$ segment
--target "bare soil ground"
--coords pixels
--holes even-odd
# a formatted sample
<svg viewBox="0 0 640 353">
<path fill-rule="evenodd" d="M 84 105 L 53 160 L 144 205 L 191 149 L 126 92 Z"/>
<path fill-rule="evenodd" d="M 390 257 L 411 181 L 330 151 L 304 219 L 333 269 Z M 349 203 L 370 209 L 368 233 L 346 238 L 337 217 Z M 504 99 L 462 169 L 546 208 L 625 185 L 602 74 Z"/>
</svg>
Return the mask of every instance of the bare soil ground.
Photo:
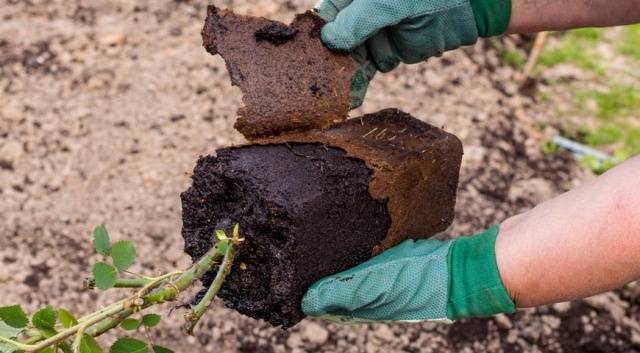
<svg viewBox="0 0 640 353">
<path fill-rule="evenodd" d="M 241 136 L 231 128 L 240 102 L 239 90 L 231 87 L 222 59 L 209 56 L 201 46 L 200 34 L 206 3 L 198 1 L 36 0 L 0 0 L 0 277 L 0 305 L 23 303 L 31 311 L 47 302 L 84 313 L 114 297 L 81 291 L 81 282 L 94 258 L 89 243 L 92 226 L 105 222 L 116 238 L 136 240 L 141 255 L 134 270 L 154 273 L 190 263 L 182 251 L 179 193 L 189 186 L 189 173 L 199 155 L 207 154 L 224 145 L 243 142 Z M 423 64 L 398 69 L 392 74 L 379 76 L 372 85 L 366 104 L 353 115 L 395 106 L 458 135 L 466 145 L 455 223 L 446 235 L 472 234 L 592 178 L 564 154 L 544 155 L 539 144 L 553 128 L 540 132 L 533 127 L 549 118 L 551 109 L 520 93 L 513 82 L 514 70 L 501 65 L 497 53 L 482 42 L 474 47 L 451 53 Z M 578 302 L 522 311 L 513 316 L 460 322 L 453 325 L 372 325 L 344 327 L 308 320 L 288 331 L 274 329 L 217 305 L 193 338 L 184 338 L 178 330 L 182 318 L 176 312 L 158 331 L 159 341 L 179 351 L 262 352 L 640 352 L 640 288 L 632 284 L 625 289 Z M 237 11 L 289 21 L 295 13 L 311 7 L 312 1 L 235 1 L 218 1 L 218 6 L 231 6 Z"/>
</svg>

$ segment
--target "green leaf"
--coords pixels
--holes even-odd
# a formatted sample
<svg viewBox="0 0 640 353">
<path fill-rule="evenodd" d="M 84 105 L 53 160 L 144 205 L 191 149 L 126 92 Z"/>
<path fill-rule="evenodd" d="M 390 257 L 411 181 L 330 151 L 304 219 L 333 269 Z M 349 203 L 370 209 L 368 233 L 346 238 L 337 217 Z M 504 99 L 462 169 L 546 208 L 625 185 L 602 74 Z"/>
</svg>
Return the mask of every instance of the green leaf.
<svg viewBox="0 0 640 353">
<path fill-rule="evenodd" d="M 94 229 L 93 238 L 93 244 L 96 251 L 104 256 L 108 256 L 110 252 L 110 238 L 107 230 L 104 225 L 99 225 Z"/>
<path fill-rule="evenodd" d="M 41 309 L 34 314 L 32 318 L 32 323 L 35 328 L 40 329 L 53 329 L 55 328 L 57 313 L 50 304 L 44 308 Z"/>
<path fill-rule="evenodd" d="M 140 327 L 141 323 L 139 320 L 128 318 L 129 319 L 125 319 L 121 324 L 121 328 L 122 328 L 129 331 L 138 329 Z"/>
<path fill-rule="evenodd" d="M 221 241 L 227 240 L 228 238 L 224 231 L 220 229 L 216 229 L 215 232 L 216 237 Z"/>
<path fill-rule="evenodd" d="M 145 326 L 149 328 L 155 327 L 159 324 L 161 320 L 161 316 L 157 314 L 148 314 L 143 316 L 142 321 Z"/>
<path fill-rule="evenodd" d="M 17 328 L 24 328 L 28 325 L 29 321 L 28 317 L 19 305 L 10 306 L 0 307 L 0 320 L 4 321 L 8 325 Z"/>
<path fill-rule="evenodd" d="M 7 324 L 3 321 L 0 321 L 0 337 L 2 337 L 11 339 L 16 337 L 24 330 L 22 329 L 13 327 Z"/>
<path fill-rule="evenodd" d="M 48 338 L 55 336 L 58 332 L 55 329 L 51 328 L 39 328 L 38 330 L 43 337 Z"/>
<path fill-rule="evenodd" d="M 114 287 L 117 281 L 118 277 L 118 269 L 111 265 L 103 262 L 98 263 L 94 264 L 92 271 L 95 282 L 96 287 L 102 290 L 106 290 Z"/>
<path fill-rule="evenodd" d="M 92 337 L 86 334 L 84 334 L 80 342 L 79 349 L 80 347 L 80 353 L 103 353 L 103 351 L 98 342 Z"/>
<path fill-rule="evenodd" d="M 77 325 L 78 323 L 77 319 L 67 310 L 62 308 L 58 310 L 58 317 L 60 322 L 63 326 L 65 328 L 70 328 Z"/>
<path fill-rule="evenodd" d="M 232 234 L 233 238 L 236 238 L 236 240 L 239 236 L 239 225 L 240 224 L 236 223 L 233 228 L 233 232 Z"/>
<path fill-rule="evenodd" d="M 218 241 L 218 243 L 216 243 L 216 249 L 217 247 L 216 253 L 221 256 L 224 256 L 228 248 L 229 244 L 229 240 L 221 240 L 223 241 Z"/>
<path fill-rule="evenodd" d="M 36 352 L 37 353 L 55 353 L 54 349 L 52 347 L 48 347 L 46 348 L 45 348 Z"/>
<path fill-rule="evenodd" d="M 17 348 L 13 345 L 8 343 L 0 342 L 0 353 L 13 353 L 19 350 Z"/>
<path fill-rule="evenodd" d="M 148 345 L 144 342 L 136 339 L 125 337 L 117 340 L 110 349 L 110 353 L 148 353 Z"/>
<path fill-rule="evenodd" d="M 58 345 L 58 346 L 60 350 L 64 353 L 73 353 L 71 348 L 69 344 L 67 342 L 63 342 Z"/>
<path fill-rule="evenodd" d="M 111 255 L 115 266 L 118 270 L 123 271 L 127 270 L 133 263 L 135 258 L 136 253 L 135 248 L 132 242 L 128 241 L 117 241 L 113 246 L 111 250 Z"/>
<path fill-rule="evenodd" d="M 0 320 L 0 337 L 11 339 L 15 339 L 23 330 L 22 328 L 16 328 L 5 323 L 4 321 Z M 12 344 L 4 342 L 0 342 L 0 353 L 12 353 L 19 350 Z"/>
<path fill-rule="evenodd" d="M 173 351 L 165 347 L 157 345 L 153 345 L 152 347 L 154 353 L 174 353 Z"/>
</svg>

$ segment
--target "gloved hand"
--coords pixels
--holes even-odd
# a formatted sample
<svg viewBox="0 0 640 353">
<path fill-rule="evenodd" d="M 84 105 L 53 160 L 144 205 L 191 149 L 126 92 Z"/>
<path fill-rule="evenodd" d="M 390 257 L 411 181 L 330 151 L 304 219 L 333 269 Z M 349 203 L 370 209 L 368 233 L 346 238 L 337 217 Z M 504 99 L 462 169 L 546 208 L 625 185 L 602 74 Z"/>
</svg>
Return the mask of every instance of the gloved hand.
<svg viewBox="0 0 640 353">
<path fill-rule="evenodd" d="M 408 240 L 360 265 L 338 274 L 320 280 L 311 286 L 302 301 L 302 310 L 307 315 L 342 323 L 380 321 L 435 321 L 450 322 L 460 318 L 489 316 L 499 313 L 514 313 L 515 306 L 504 287 L 497 268 L 494 248 L 498 230 L 497 226 L 477 235 L 448 241 L 428 240 Z"/>
<path fill-rule="evenodd" d="M 511 0 L 321 0 L 316 6 L 317 13 L 329 23 L 323 27 L 321 35 L 322 40 L 330 49 L 340 51 L 350 51 L 359 64 L 359 69 L 352 81 L 352 109 L 362 104 L 369 82 L 374 76 L 376 71 L 387 72 L 393 69 L 401 62 L 409 64 L 423 61 L 432 56 L 439 56 L 445 51 L 455 49 L 461 46 L 474 44 L 478 37 L 488 37 L 504 33 L 509 25 L 511 13 Z"/>
</svg>

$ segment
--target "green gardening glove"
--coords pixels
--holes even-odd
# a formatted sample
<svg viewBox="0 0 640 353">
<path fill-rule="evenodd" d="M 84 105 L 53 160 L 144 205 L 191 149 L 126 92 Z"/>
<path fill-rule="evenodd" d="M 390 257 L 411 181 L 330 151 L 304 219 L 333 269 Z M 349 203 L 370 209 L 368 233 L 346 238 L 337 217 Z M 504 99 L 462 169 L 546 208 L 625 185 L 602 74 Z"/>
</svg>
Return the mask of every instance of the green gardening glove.
<svg viewBox="0 0 640 353">
<path fill-rule="evenodd" d="M 352 79 L 352 109 L 362 104 L 369 82 L 374 76 L 376 71 L 387 72 L 393 69 L 401 62 L 409 64 L 420 62 L 461 46 L 474 44 L 479 37 L 487 37 L 502 34 L 507 30 L 511 14 L 511 0 L 321 0 L 316 6 L 317 13 L 328 22 L 322 29 L 322 41 L 332 50 L 351 52 L 354 58 L 359 64 L 359 69 Z"/>
<path fill-rule="evenodd" d="M 311 286 L 302 301 L 302 310 L 307 315 L 342 323 L 380 321 L 403 321 L 407 322 L 426 321 L 450 322 L 461 318 L 490 316 L 499 313 L 514 313 L 515 306 L 504 287 L 497 268 L 494 248 L 498 230 L 497 226 L 477 235 L 448 241 L 428 240 L 408 240 L 360 265 L 344 272 L 322 279 Z"/>
</svg>

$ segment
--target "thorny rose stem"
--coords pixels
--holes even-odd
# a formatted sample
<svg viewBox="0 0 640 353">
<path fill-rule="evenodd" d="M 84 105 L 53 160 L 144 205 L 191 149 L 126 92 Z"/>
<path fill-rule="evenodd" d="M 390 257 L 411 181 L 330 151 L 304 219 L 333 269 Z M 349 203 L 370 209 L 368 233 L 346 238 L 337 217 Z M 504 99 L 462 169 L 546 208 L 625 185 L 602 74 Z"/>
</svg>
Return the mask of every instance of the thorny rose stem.
<svg viewBox="0 0 640 353">
<path fill-rule="evenodd" d="M 186 315 L 188 321 L 185 325 L 185 332 L 191 334 L 194 328 L 214 298 L 231 269 L 235 256 L 242 241 L 236 227 L 232 238 L 220 241 L 193 265 L 185 271 L 172 272 L 152 279 L 126 280 L 119 282 L 117 287 L 124 288 L 142 288 L 135 295 L 118 301 L 94 313 L 85 316 L 78 320 L 78 324 L 62 331 L 51 337 L 47 338 L 38 333 L 28 334 L 24 342 L 20 342 L 0 337 L 0 342 L 4 341 L 27 353 L 37 352 L 45 348 L 54 346 L 75 335 L 77 336 L 72 347 L 77 348 L 84 334 L 94 337 L 98 336 L 117 326 L 131 315 L 152 306 L 175 300 L 179 294 L 214 268 L 220 258 L 224 258 L 215 279 L 207 293 L 193 311 Z"/>
</svg>

